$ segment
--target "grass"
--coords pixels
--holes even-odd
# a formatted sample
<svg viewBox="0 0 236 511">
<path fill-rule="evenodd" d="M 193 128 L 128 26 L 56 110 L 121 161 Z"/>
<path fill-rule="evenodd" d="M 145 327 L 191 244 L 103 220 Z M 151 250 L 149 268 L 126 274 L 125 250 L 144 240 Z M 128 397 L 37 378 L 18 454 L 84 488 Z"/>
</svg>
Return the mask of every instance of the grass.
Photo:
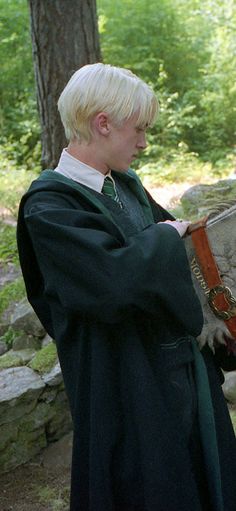
<svg viewBox="0 0 236 511">
<path fill-rule="evenodd" d="M 1 196 L 0 204 L 0 208 L 3 208 L 9 214 L 16 219 L 17 215 L 19 201 L 24 192 L 32 181 L 38 175 L 34 172 L 26 170 L 24 167 L 16 167 L 15 162 L 5 158 L 4 152 L 0 150 L 0 198 Z"/>
<path fill-rule="evenodd" d="M 16 229 L 14 225 L 5 224 L 4 222 L 0 220 L 0 264 L 6 264 L 7 262 L 11 262 L 18 265 L 19 263 L 18 259 L 18 255 L 16 243 Z"/>
<path fill-rule="evenodd" d="M 44 486 L 38 487 L 35 488 L 35 493 L 39 500 L 41 504 L 49 506 L 48 509 L 51 511 L 67 511 L 69 503 L 69 487 L 65 486 L 63 489 L 58 492 L 58 490 L 48 485 Z"/>
</svg>

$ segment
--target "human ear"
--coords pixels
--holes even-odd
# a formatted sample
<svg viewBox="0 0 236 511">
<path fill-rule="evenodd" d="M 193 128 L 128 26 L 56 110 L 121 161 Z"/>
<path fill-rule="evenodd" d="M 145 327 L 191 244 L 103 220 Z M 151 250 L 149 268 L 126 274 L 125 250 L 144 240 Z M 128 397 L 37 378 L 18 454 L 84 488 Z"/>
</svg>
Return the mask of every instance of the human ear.
<svg viewBox="0 0 236 511">
<path fill-rule="evenodd" d="M 108 115 L 104 112 L 99 112 L 94 118 L 93 122 L 94 126 L 99 133 L 104 136 L 108 136 L 110 132 L 110 123 L 108 117 Z"/>
</svg>

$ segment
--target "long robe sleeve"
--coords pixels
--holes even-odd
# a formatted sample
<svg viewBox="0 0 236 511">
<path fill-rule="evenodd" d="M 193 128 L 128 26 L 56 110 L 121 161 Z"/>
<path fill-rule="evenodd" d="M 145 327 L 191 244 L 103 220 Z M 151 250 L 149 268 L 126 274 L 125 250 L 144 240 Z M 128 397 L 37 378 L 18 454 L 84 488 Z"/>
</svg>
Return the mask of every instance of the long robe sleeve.
<svg viewBox="0 0 236 511">
<path fill-rule="evenodd" d="M 30 199 L 25 208 L 25 221 L 32 245 L 44 282 L 46 296 L 59 300 L 65 310 L 77 313 L 86 318 L 92 318 L 109 323 L 118 321 L 129 312 L 140 310 L 157 317 L 164 312 L 173 316 L 195 336 L 201 329 L 201 313 L 199 303 L 193 288 L 187 259 L 182 239 L 173 227 L 163 224 L 153 224 L 134 236 L 124 239 L 116 226 L 102 214 L 66 208 L 55 200 L 51 202 L 45 193 L 44 200 L 38 204 Z"/>
</svg>

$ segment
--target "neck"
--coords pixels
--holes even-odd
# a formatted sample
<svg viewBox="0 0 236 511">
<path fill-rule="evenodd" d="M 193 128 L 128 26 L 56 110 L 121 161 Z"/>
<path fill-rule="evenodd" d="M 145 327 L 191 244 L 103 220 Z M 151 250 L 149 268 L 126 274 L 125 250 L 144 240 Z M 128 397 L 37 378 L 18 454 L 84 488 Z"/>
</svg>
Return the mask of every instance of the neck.
<svg viewBox="0 0 236 511">
<path fill-rule="evenodd" d="M 92 142 L 88 143 L 84 142 L 79 143 L 76 141 L 71 141 L 68 146 L 67 151 L 70 155 L 100 172 L 105 175 L 109 172 L 110 169 L 100 156 L 100 152 L 98 147 Z"/>
</svg>

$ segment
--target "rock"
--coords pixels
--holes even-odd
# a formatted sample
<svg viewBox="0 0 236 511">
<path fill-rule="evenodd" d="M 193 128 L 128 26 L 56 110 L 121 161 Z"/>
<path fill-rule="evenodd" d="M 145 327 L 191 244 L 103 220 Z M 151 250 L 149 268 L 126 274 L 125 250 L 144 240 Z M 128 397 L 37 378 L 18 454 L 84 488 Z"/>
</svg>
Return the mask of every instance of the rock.
<svg viewBox="0 0 236 511">
<path fill-rule="evenodd" d="M 40 377 L 28 367 L 18 367 L 14 368 L 11 368 L 0 371 L 0 425 L 10 422 L 24 416 L 35 408 L 37 400 L 45 387 L 45 384 Z"/>
<path fill-rule="evenodd" d="M 32 360 L 35 355 L 35 350 L 28 348 L 27 349 L 16 351 L 12 350 L 12 353 L 16 355 L 17 356 L 19 356 L 22 362 L 21 366 L 22 365 L 26 365 Z"/>
<path fill-rule="evenodd" d="M 37 405 L 27 416 L 26 415 L 22 421 L 19 429 L 25 432 L 30 431 L 28 432 L 37 430 L 42 427 L 51 420 L 54 414 L 53 408 L 49 403 L 45 403 L 42 399 L 37 404 Z"/>
<path fill-rule="evenodd" d="M 56 386 L 60 385 L 63 381 L 61 370 L 59 362 L 52 368 L 52 370 L 51 371 L 43 375 L 42 374 L 42 378 L 45 383 L 46 384 L 50 386 Z"/>
<path fill-rule="evenodd" d="M 4 449 L 4 448 L 11 443 L 16 442 L 18 434 L 18 426 L 17 422 L 12 421 L 11 423 L 2 424 L 0 427 L 1 434 L 0 437 L 0 454 Z"/>
<path fill-rule="evenodd" d="M 41 377 L 29 367 L 19 367 L 0 370 L 0 474 L 8 471 L 30 460 L 51 442 L 54 442 L 72 430 L 72 421 L 67 398 L 62 380 L 61 372 L 59 364 L 54 362 L 54 367 L 42 377 Z M 51 342 L 45 349 L 52 349 L 55 356 L 55 345 Z M 67 464 L 69 463 L 71 452 L 71 445 L 68 454 Z M 25 351 L 20 351 L 21 356 Z"/>
<path fill-rule="evenodd" d="M 227 203 L 229 202 L 232 204 L 236 202 L 235 195 L 236 197 L 236 180 L 229 179 L 227 180 L 221 180 L 216 183 L 209 185 L 204 184 L 196 185 L 190 188 L 183 194 L 181 198 L 181 202 L 184 212 L 186 218 L 195 216 L 196 217 L 204 216 L 214 209 L 216 205 L 223 202 Z"/>
<path fill-rule="evenodd" d="M 47 333 L 46 336 L 42 339 L 41 344 L 41 346 L 42 348 L 52 343 L 53 341 L 53 340 Z"/>
<path fill-rule="evenodd" d="M 7 331 L 10 326 L 11 321 L 11 317 L 16 307 L 16 303 L 12 302 L 10 304 L 4 311 L 1 315 L 0 330 L 0 334 L 2 335 Z"/>
<path fill-rule="evenodd" d="M 21 366 L 25 365 L 32 360 L 35 355 L 35 350 L 27 349 L 18 351 L 10 350 L 6 353 L 0 357 L 0 370 L 8 368 Z"/>
<path fill-rule="evenodd" d="M 14 310 L 11 316 L 11 327 L 16 330 L 20 330 L 32 335 L 40 338 L 44 337 L 46 332 L 36 315 L 28 301 L 27 298 L 23 298 L 17 305 Z"/>
<path fill-rule="evenodd" d="M 41 342 L 39 338 L 31 335 L 27 335 L 26 333 L 22 332 L 21 334 L 17 335 L 16 336 L 13 341 L 12 347 L 14 351 L 17 351 L 27 349 L 34 350 L 39 350 L 41 346 Z"/>
<path fill-rule="evenodd" d="M 52 418 L 46 426 L 46 433 L 48 441 L 51 442 L 57 440 L 72 429 L 72 420 L 67 397 L 64 390 L 59 392 L 58 393 L 55 400 L 51 405 L 51 407 L 53 414 Z"/>
<path fill-rule="evenodd" d="M 7 352 L 8 350 L 7 344 L 3 341 L 0 340 L 0 356 Z"/>
<path fill-rule="evenodd" d="M 38 375 L 28 368 L 18 368 L 16 369 L 10 369 L 0 372 L 0 473 L 6 472 L 28 461 L 41 451 L 48 443 L 56 440 L 72 429 L 72 422 L 67 398 L 64 390 L 57 386 L 46 386 Z"/>
<path fill-rule="evenodd" d="M 49 387 L 47 385 L 43 392 L 41 396 L 40 395 L 40 400 L 48 404 L 50 404 L 54 402 L 58 393 L 58 388 L 56 387 Z"/>
<path fill-rule="evenodd" d="M 23 430 L 17 431 L 15 439 L 11 438 L 8 448 L 3 449 L 0 453 L 0 474 L 7 472 L 28 461 L 38 454 L 42 449 L 46 447 L 47 443 L 44 426 L 37 430 L 25 433 Z"/>
<path fill-rule="evenodd" d="M 9 263 L 0 266 L 0 289 L 4 287 L 6 285 L 12 282 L 17 279 L 21 275 L 21 271 L 19 267 L 15 266 L 13 263 L 7 262 Z"/>
<path fill-rule="evenodd" d="M 19 420 L 14 420 L 9 423 L 3 424 L 0 429 L 1 433 L 0 438 L 0 452 L 11 442 L 19 441 L 19 435 L 22 441 L 24 436 L 24 445 L 26 442 L 27 435 L 30 442 L 33 436 L 34 439 L 36 434 L 32 432 L 38 431 L 40 436 L 42 431 L 42 427 L 44 427 L 45 423 L 49 421 L 53 415 L 49 405 L 47 405 L 44 403 L 39 403 L 30 413 L 25 415 Z M 19 447 L 21 451 L 21 449 L 19 443 Z"/>
<path fill-rule="evenodd" d="M 4 335 L 8 329 L 9 327 L 10 326 L 6 323 L 1 321 L 0 324 L 0 337 Z"/>
<path fill-rule="evenodd" d="M 225 381 L 222 387 L 226 400 L 231 404 L 236 404 L 236 371 L 232 371 L 225 374 Z"/>
</svg>

